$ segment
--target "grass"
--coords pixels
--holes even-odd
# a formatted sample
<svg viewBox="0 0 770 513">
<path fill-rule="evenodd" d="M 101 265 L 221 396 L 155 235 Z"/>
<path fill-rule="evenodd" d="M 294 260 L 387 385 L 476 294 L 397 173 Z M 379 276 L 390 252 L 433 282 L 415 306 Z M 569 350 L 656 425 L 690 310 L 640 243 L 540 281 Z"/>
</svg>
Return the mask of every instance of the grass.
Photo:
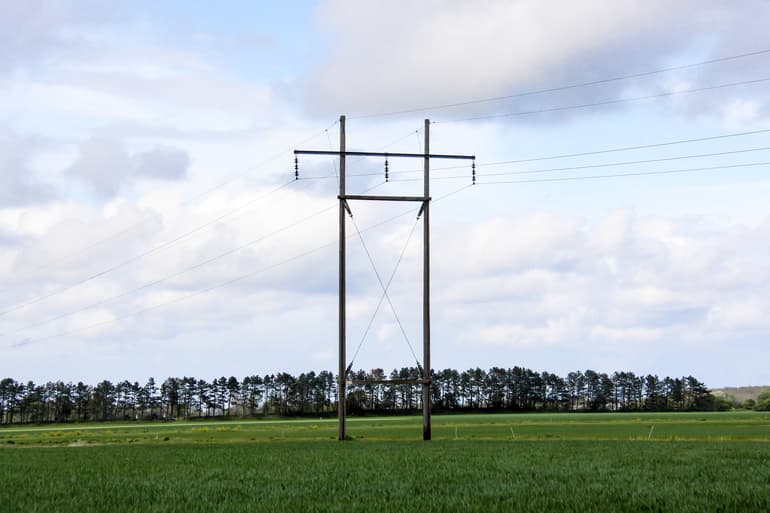
<svg viewBox="0 0 770 513">
<path fill-rule="evenodd" d="M 720 412 L 716 413 L 636 413 L 614 414 L 510 414 L 446 415 L 433 417 L 433 440 L 648 440 L 713 441 L 770 441 L 770 412 Z M 300 441 L 337 440 L 337 424 L 335 419 L 300 420 L 246 420 L 149 423 L 114 423 L 0 428 L 0 445 L 39 445 L 156 443 L 210 443 L 295 440 Z M 417 440 L 422 436 L 421 416 L 401 417 L 349 418 L 348 433 L 358 440 Z"/>
<path fill-rule="evenodd" d="M 3 471 L 0 481 L 0 512 L 104 511 L 145 512 L 246 511 L 296 512 L 313 511 L 441 512 L 542 511 L 660 511 L 693 512 L 724 511 L 770 511 L 770 447 L 766 444 L 731 442 L 709 444 L 677 442 L 662 443 L 581 441 L 535 442 L 472 441 L 337 443 L 291 441 L 271 444 L 196 444 L 43 448 L 2 451 Z"/>
<path fill-rule="evenodd" d="M 463 415 L 433 417 L 434 442 L 422 443 L 420 417 L 351 419 L 349 429 L 353 442 L 337 443 L 335 422 L 315 420 L 285 421 L 178 422 L 162 424 L 114 424 L 0 429 L 0 512 L 109 511 L 142 512 L 250 511 L 291 512 L 402 512 L 589 511 L 770 512 L 770 423 L 770 414 L 750 413 L 685 414 Z"/>
</svg>

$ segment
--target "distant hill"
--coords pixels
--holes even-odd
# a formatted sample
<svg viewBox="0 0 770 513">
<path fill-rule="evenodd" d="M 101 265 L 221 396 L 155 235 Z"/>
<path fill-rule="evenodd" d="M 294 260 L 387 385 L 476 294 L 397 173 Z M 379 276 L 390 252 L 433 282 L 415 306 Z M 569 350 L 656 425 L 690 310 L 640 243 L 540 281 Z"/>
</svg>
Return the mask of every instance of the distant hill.
<svg viewBox="0 0 770 513">
<path fill-rule="evenodd" d="M 769 390 L 770 386 L 747 386 L 743 387 L 728 387 L 712 389 L 712 393 L 716 396 L 721 396 L 740 404 L 747 399 L 752 399 L 756 400 L 758 395 L 765 390 Z"/>
</svg>

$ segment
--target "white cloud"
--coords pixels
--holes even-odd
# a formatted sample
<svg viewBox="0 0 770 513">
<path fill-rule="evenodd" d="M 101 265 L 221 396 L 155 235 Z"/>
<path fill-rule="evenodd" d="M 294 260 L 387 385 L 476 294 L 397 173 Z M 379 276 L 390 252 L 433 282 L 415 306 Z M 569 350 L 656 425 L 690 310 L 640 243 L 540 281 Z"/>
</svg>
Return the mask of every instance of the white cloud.
<svg viewBox="0 0 770 513">
<path fill-rule="evenodd" d="M 473 241 L 466 248 L 459 244 L 447 252 L 438 279 L 443 291 L 437 294 L 436 309 L 450 308 L 444 322 L 460 325 L 469 322 L 478 327 L 463 334 L 463 340 L 526 347 L 580 343 L 595 341 L 638 343 L 683 340 L 683 330 L 708 333 L 710 326 L 721 329 L 711 334 L 711 342 L 730 337 L 728 329 L 768 329 L 763 301 L 754 292 L 758 285 L 770 282 L 770 270 L 766 264 L 769 249 L 756 247 L 764 238 L 765 227 L 711 226 L 696 218 L 638 218 L 627 212 L 613 212 L 593 226 L 577 221 L 539 214 L 521 216 L 520 224 L 532 221 L 529 231 L 516 230 L 517 245 L 511 245 L 502 225 L 497 225 L 496 236 L 485 235 L 492 225 L 483 223 L 455 234 L 458 240 Z M 565 267 L 556 255 L 570 254 L 575 266 Z M 494 261 L 473 260 L 481 253 L 495 254 Z M 740 257 L 740 273 L 732 273 Z"/>
</svg>

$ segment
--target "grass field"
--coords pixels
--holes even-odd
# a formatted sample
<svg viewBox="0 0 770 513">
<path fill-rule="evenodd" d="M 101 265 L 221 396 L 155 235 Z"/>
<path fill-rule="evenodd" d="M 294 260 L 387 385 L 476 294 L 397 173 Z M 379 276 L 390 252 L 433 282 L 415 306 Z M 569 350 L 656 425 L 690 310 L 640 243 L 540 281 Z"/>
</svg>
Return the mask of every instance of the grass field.
<svg viewBox="0 0 770 513">
<path fill-rule="evenodd" d="M 770 412 L 747 412 L 684 413 L 568 414 L 490 414 L 433 416 L 433 440 L 533 440 L 620 440 L 691 441 L 770 441 Z M 0 428 L 0 446 L 113 444 L 200 443 L 269 441 L 316 441 L 337 440 L 337 419 L 300 420 L 252 420 L 159 422 L 151 423 L 96 423 Z M 363 441 L 418 440 L 422 437 L 421 416 L 400 417 L 349 418 L 347 431 L 355 439 Z"/>
<path fill-rule="evenodd" d="M 705 511 L 770 512 L 770 413 L 660 414 L 458 415 L 434 417 L 434 442 L 422 443 L 420 417 L 350 419 L 349 431 L 354 441 L 337 443 L 335 422 L 324 420 L 280 421 L 180 422 L 161 424 L 114 424 L 0 429 L 0 512 L 63 511 L 189 512 L 194 511 L 348 511 L 353 512 L 432 511 L 645 511 L 700 512 Z"/>
</svg>

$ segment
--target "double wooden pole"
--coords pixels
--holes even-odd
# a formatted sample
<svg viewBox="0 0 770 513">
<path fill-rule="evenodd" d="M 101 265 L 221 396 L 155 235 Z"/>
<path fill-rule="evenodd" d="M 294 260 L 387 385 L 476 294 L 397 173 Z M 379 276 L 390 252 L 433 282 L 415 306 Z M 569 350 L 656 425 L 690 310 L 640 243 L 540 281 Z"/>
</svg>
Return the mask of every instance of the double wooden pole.
<svg viewBox="0 0 770 513">
<path fill-rule="evenodd" d="M 423 365 L 421 378 L 412 382 L 422 384 L 423 422 L 423 440 L 431 440 L 431 376 L 430 343 L 431 339 L 430 320 L 430 225 L 429 220 L 430 188 L 430 158 L 457 159 L 476 159 L 471 155 L 447 155 L 430 153 L 430 120 L 424 119 L 424 154 L 368 152 L 358 151 L 350 152 L 346 151 L 345 116 L 340 117 L 340 151 L 302 150 L 295 150 L 294 154 L 335 155 L 339 157 L 339 297 L 338 313 L 339 335 L 338 400 L 338 417 L 339 421 L 338 440 L 347 439 L 346 424 L 346 380 L 347 368 L 346 345 L 346 215 L 349 211 L 347 200 L 408 201 L 422 202 L 423 234 Z M 424 192 L 422 196 L 347 195 L 346 190 L 346 155 L 386 157 L 424 158 Z"/>
</svg>

